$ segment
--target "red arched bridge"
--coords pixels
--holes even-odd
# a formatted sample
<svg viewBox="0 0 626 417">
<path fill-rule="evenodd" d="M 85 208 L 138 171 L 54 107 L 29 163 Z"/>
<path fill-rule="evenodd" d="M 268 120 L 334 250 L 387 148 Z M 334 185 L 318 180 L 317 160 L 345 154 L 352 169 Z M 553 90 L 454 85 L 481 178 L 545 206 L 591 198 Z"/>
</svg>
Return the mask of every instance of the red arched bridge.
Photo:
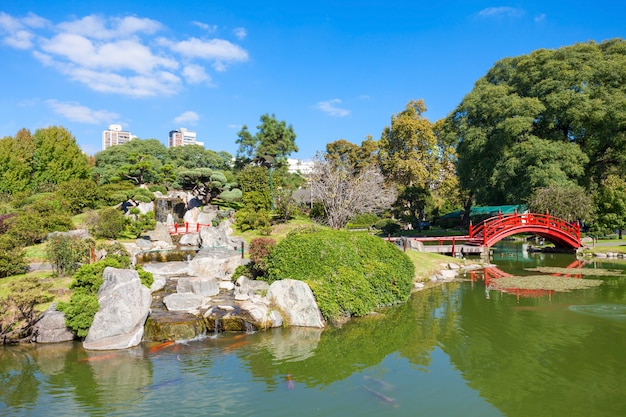
<svg viewBox="0 0 626 417">
<path fill-rule="evenodd" d="M 498 215 L 483 221 L 480 225 L 474 226 L 470 224 L 468 244 L 478 245 L 490 247 L 499 241 L 509 236 L 524 233 L 528 233 L 540 236 L 546 240 L 552 242 L 557 248 L 577 249 L 582 246 L 580 238 L 580 227 L 578 222 L 570 223 L 563 219 L 546 214 L 526 213 L 521 214 L 515 213 L 508 215 Z"/>
</svg>

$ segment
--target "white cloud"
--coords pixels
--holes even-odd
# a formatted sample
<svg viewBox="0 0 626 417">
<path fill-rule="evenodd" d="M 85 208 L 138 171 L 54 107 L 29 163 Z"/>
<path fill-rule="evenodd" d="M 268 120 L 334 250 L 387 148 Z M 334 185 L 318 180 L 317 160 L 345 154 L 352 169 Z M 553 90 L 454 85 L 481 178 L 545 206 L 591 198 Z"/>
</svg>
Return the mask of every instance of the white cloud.
<svg viewBox="0 0 626 417">
<path fill-rule="evenodd" d="M 75 103 L 66 103 L 55 100 L 47 100 L 46 102 L 56 113 L 65 117 L 69 120 L 75 122 L 93 124 L 106 124 L 119 119 L 119 114 L 105 110 L 93 110 L 85 106 Z"/>
<path fill-rule="evenodd" d="M 192 21 L 192 24 L 210 33 L 216 32 L 218 28 L 218 26 L 216 25 L 210 25 L 202 22 L 196 21 Z"/>
<path fill-rule="evenodd" d="M 13 34 L 8 36 L 4 38 L 3 43 L 14 48 L 19 49 L 32 49 L 33 47 L 32 39 L 34 38 L 34 34 L 28 31 L 24 30 L 19 30 Z"/>
<path fill-rule="evenodd" d="M 246 38 L 247 37 L 247 33 L 246 29 L 242 27 L 238 27 L 233 30 L 234 35 L 240 40 L 242 40 Z"/>
<path fill-rule="evenodd" d="M 524 9 L 505 6 L 499 7 L 491 7 L 483 9 L 479 12 L 478 11 L 478 16 L 483 17 L 489 18 L 493 17 L 497 18 L 506 17 L 522 17 L 525 13 Z"/>
<path fill-rule="evenodd" d="M 121 18 L 115 18 L 107 19 L 101 16 L 91 15 L 69 22 L 63 22 L 58 25 L 58 28 L 61 32 L 84 36 L 95 39 L 106 39 L 123 38 L 137 34 L 153 34 L 163 27 L 159 22 L 147 18 L 141 19 L 133 16 Z"/>
<path fill-rule="evenodd" d="M 205 68 L 199 65 L 191 64 L 183 67 L 183 75 L 186 81 L 191 84 L 196 84 L 205 83 L 211 84 L 211 77 L 206 73 Z"/>
<path fill-rule="evenodd" d="M 178 125 L 195 125 L 196 123 L 200 118 L 198 114 L 196 112 L 192 111 L 186 111 L 180 115 L 175 118 L 174 119 L 174 123 Z"/>
<path fill-rule="evenodd" d="M 331 100 L 323 101 L 316 103 L 316 108 L 326 113 L 331 116 L 335 116 L 342 117 L 348 116 L 350 114 L 350 110 L 344 109 L 335 106 L 343 102 L 339 99 L 333 99 Z"/>
<path fill-rule="evenodd" d="M 174 42 L 163 39 L 159 40 L 163 45 L 180 54 L 188 58 L 199 58 L 209 60 L 214 60 L 224 62 L 233 62 L 237 61 L 244 62 L 248 60 L 248 53 L 242 48 L 226 40 L 218 39 L 203 40 L 193 37 L 187 40 L 178 42 Z"/>
<path fill-rule="evenodd" d="M 544 21 L 546 18 L 547 17 L 546 14 L 540 14 L 536 16 L 535 15 L 534 22 L 537 23 Z"/>
<path fill-rule="evenodd" d="M 226 71 L 228 65 L 248 61 L 248 51 L 227 40 L 190 38 L 182 40 L 152 36 L 165 27 L 159 21 L 134 16 L 118 17 L 109 17 L 98 15 L 91 15 L 53 25 L 48 20 L 31 13 L 21 19 L 0 11 L 0 42 L 17 49 L 31 50 L 34 57 L 45 66 L 55 69 L 71 80 L 81 83 L 94 91 L 137 97 L 172 95 L 180 91 L 183 84 L 202 84 L 206 86 L 214 86 L 209 70 L 211 66 L 217 72 Z M 201 22 L 192 23 L 208 31 L 216 30 L 218 26 L 210 26 Z"/>
</svg>

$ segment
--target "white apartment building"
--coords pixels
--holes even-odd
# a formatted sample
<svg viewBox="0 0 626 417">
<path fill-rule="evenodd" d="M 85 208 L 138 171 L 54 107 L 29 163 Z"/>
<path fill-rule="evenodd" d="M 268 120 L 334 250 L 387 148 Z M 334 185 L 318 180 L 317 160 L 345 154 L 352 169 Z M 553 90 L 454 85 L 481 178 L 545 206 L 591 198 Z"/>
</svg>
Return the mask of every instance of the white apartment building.
<svg viewBox="0 0 626 417">
<path fill-rule="evenodd" d="M 105 150 L 111 146 L 120 145 L 128 142 L 136 137 L 127 131 L 123 131 L 121 125 L 117 124 L 110 124 L 107 130 L 102 131 L 102 150 Z"/>
<path fill-rule="evenodd" d="M 306 161 L 300 160 L 293 158 L 287 158 L 288 166 L 288 173 L 298 173 L 305 176 L 310 174 L 312 172 L 314 163 L 313 161 Z"/>
<path fill-rule="evenodd" d="M 177 130 L 173 130 L 169 132 L 169 147 L 181 146 L 190 145 L 197 145 L 204 146 L 204 143 L 197 141 L 197 136 L 196 132 L 192 132 L 185 128 L 181 128 Z"/>
</svg>

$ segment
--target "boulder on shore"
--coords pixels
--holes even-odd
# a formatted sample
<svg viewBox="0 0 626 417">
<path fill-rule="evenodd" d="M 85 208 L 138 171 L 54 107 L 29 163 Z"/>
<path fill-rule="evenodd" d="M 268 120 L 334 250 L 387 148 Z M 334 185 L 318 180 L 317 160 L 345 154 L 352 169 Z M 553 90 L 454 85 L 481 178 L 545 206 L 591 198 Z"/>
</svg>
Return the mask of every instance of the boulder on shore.
<svg viewBox="0 0 626 417">
<path fill-rule="evenodd" d="M 37 343 L 56 343 L 70 341 L 74 339 L 74 333 L 66 326 L 64 313 L 56 310 L 56 303 L 54 303 L 43 313 L 41 318 L 34 326 L 34 336 L 33 341 Z"/>
<path fill-rule="evenodd" d="M 293 326 L 311 327 L 324 328 L 324 321 L 311 289 L 305 282 L 291 279 L 286 279 L 273 282 L 270 286 L 267 293 L 267 297 L 271 304 L 276 305 L 285 316 L 287 324 Z"/>
<path fill-rule="evenodd" d="M 103 283 L 98 292 L 98 299 L 100 307 L 94 318 L 93 323 L 83 343 L 83 347 L 88 350 L 101 350 L 124 349 L 138 345 L 142 339 L 144 328 L 144 324 L 149 314 L 152 299 L 150 290 L 141 283 L 138 273 L 134 270 L 106 267 L 103 274 Z"/>
</svg>

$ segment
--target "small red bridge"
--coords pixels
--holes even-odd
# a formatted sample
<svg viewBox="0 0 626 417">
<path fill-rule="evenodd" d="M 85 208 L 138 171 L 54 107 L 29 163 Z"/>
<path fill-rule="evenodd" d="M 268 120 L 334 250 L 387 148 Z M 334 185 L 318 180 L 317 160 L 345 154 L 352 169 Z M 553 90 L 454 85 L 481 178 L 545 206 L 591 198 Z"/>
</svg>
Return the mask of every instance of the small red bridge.
<svg viewBox="0 0 626 417">
<path fill-rule="evenodd" d="M 499 215 L 485 220 L 477 226 L 470 225 L 468 244 L 490 247 L 499 241 L 509 236 L 524 233 L 528 233 L 540 236 L 553 243 L 556 247 L 566 249 L 577 249 L 582 246 L 580 235 L 580 227 L 577 222 L 571 223 L 563 219 L 546 214 L 526 213 L 521 214 L 515 213 L 510 215 Z"/>
<path fill-rule="evenodd" d="M 404 244 L 406 251 L 407 243 L 412 240 L 423 242 L 438 243 L 438 245 L 424 246 L 424 251 L 431 252 L 450 253 L 454 256 L 456 252 L 467 253 L 482 253 L 499 241 L 510 236 L 523 233 L 528 233 L 537 235 L 553 243 L 558 249 L 575 250 L 582 246 L 580 238 L 580 227 L 578 223 L 570 223 L 563 219 L 545 214 L 527 213 L 521 214 L 515 213 L 507 215 L 500 214 L 485 220 L 476 226 L 470 224 L 469 235 L 461 236 L 389 238 L 387 240 Z"/>
</svg>

